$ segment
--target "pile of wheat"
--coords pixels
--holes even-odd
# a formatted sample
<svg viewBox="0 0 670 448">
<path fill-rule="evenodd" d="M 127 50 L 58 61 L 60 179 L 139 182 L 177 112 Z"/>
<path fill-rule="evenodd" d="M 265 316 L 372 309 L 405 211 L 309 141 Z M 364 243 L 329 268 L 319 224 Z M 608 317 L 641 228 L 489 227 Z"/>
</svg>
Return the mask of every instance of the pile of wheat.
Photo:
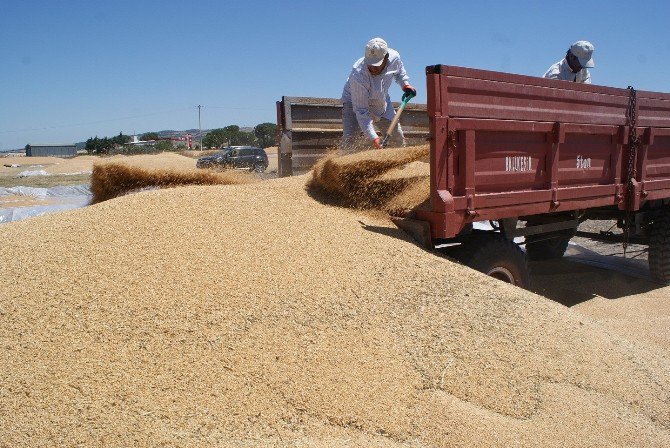
<svg viewBox="0 0 670 448">
<path fill-rule="evenodd" d="M 392 447 L 485 446 L 619 446 L 662 447 L 670 445 L 670 364 L 667 349 L 640 344 L 594 320 L 541 297 L 494 280 L 420 249 L 389 222 L 356 211 L 319 202 L 305 185 L 306 176 L 239 185 L 195 186 L 140 192 L 60 215 L 45 216 L 0 226 L 0 397 L 0 446 L 148 445 L 189 446 L 367 446 Z"/>
</svg>

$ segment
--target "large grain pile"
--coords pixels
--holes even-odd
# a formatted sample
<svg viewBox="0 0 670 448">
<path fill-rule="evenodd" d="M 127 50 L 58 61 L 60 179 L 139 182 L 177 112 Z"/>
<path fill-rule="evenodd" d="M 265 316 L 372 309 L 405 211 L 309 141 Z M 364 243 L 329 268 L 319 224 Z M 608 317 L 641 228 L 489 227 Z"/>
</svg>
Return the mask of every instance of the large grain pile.
<svg viewBox="0 0 670 448">
<path fill-rule="evenodd" d="M 55 216 L 46 216 L 0 226 L 0 409 L 0 446 L 84 445 L 251 446 L 369 446 L 390 447 L 479 446 L 670 446 L 670 364 L 667 349 L 639 344 L 595 321 L 541 297 L 494 280 L 421 250 L 393 225 L 361 213 L 315 201 L 305 187 L 305 176 L 246 185 L 196 186 L 142 192 Z"/>
</svg>

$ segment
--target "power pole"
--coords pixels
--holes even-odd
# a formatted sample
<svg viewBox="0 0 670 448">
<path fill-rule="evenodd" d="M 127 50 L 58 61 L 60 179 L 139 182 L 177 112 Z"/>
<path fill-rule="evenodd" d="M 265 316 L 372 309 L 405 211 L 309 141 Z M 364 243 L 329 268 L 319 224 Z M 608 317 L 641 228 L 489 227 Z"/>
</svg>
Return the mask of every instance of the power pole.
<svg viewBox="0 0 670 448">
<path fill-rule="evenodd" d="M 200 148 L 201 152 L 203 149 L 202 144 L 202 140 L 201 121 L 201 110 L 202 106 L 200 105 L 197 106 L 198 110 L 198 114 L 199 128 Z"/>
</svg>

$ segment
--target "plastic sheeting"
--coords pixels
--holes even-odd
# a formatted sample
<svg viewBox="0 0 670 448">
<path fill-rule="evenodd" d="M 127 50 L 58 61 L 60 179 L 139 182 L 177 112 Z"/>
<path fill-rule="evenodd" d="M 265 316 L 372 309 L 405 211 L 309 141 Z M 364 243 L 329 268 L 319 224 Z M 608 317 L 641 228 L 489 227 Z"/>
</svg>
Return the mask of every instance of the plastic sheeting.
<svg viewBox="0 0 670 448">
<path fill-rule="evenodd" d="M 26 206 L 18 207 L 0 208 L 0 223 L 7 223 L 45 214 L 73 209 L 83 207 L 90 203 L 92 195 L 88 185 L 76 185 L 74 186 L 60 186 L 49 188 L 43 188 L 25 187 L 21 186 L 5 188 L 0 188 L 0 199 L 4 196 L 24 196 L 46 201 L 50 203 L 43 205 Z"/>
<path fill-rule="evenodd" d="M 47 171 L 43 170 L 27 170 L 19 173 L 17 177 L 21 177 L 40 176 L 48 176 L 49 174 Z"/>
</svg>

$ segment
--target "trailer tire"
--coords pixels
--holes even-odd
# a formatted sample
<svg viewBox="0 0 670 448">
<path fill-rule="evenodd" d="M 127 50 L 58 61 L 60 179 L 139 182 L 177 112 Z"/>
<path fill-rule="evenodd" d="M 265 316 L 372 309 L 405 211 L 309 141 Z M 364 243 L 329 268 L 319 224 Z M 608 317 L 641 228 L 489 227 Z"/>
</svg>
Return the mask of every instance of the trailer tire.
<svg viewBox="0 0 670 448">
<path fill-rule="evenodd" d="M 648 260 L 651 276 L 658 281 L 666 284 L 670 283 L 670 209 L 662 209 L 655 214 L 650 227 Z"/>
<path fill-rule="evenodd" d="M 553 259 L 562 257 L 567 249 L 570 240 L 575 234 L 575 230 L 570 230 L 549 234 L 532 235 L 526 237 L 526 252 L 529 259 L 535 261 Z"/>
<path fill-rule="evenodd" d="M 526 255 L 518 245 L 499 234 L 488 234 L 484 235 L 473 235 L 456 250 L 453 257 L 466 266 L 505 282 L 523 288 L 529 288 L 529 272 Z"/>
</svg>

